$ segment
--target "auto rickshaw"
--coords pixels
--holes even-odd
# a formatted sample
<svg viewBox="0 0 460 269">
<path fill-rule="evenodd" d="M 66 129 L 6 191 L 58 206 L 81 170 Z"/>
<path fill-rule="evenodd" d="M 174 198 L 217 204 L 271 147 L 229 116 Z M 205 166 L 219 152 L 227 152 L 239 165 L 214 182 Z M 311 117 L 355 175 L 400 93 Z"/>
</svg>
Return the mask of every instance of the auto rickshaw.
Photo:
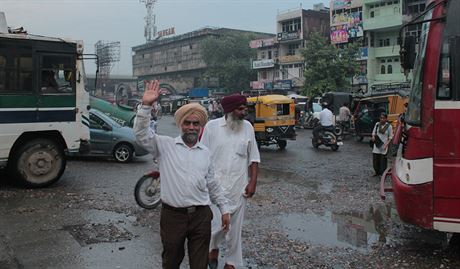
<svg viewBox="0 0 460 269">
<path fill-rule="evenodd" d="M 247 98 L 248 112 L 248 120 L 253 124 L 255 133 L 256 140 L 259 146 L 263 145 L 266 146 L 274 144 L 278 145 L 280 149 L 284 149 L 287 145 L 287 140 L 295 140 L 296 136 L 295 129 L 295 107 L 294 100 L 282 95 L 266 95 L 264 96 L 253 97 Z"/>
<path fill-rule="evenodd" d="M 364 137 L 368 137 L 372 135 L 373 128 L 378 121 L 381 113 L 386 113 L 388 116 L 388 122 L 392 124 L 393 130 L 395 130 L 399 119 L 399 115 L 405 112 L 405 108 L 404 104 L 408 102 L 408 92 L 404 91 L 398 91 L 398 92 L 383 94 L 358 99 L 354 106 L 355 107 L 353 117 L 356 135 L 356 140 L 362 141 Z"/>
</svg>

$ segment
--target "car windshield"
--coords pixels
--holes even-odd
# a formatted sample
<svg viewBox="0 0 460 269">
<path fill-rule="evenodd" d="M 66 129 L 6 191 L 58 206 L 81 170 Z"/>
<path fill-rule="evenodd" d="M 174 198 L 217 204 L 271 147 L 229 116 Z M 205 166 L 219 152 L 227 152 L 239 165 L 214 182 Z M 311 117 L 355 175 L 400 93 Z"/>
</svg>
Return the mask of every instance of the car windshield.
<svg viewBox="0 0 460 269">
<path fill-rule="evenodd" d="M 408 106 L 406 120 L 408 124 L 415 125 L 419 125 L 421 121 L 421 108 L 423 84 L 423 72 L 426 53 L 427 42 L 429 33 L 430 23 L 431 22 L 427 22 L 422 25 L 422 27 L 419 44 L 419 49 L 414 66 L 414 76 L 411 93 Z M 425 16 L 424 20 L 428 20 L 432 18 L 433 11 L 431 9 Z"/>
</svg>

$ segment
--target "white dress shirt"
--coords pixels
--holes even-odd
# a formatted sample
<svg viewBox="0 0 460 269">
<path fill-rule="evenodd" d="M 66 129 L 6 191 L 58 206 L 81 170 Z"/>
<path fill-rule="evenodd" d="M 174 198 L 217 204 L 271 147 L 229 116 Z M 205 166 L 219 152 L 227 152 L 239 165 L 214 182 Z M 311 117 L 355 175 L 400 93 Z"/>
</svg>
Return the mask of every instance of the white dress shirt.
<svg viewBox="0 0 460 269">
<path fill-rule="evenodd" d="M 216 180 L 211 162 L 210 153 L 208 148 L 198 141 L 193 147 L 189 147 L 185 144 L 180 136 L 175 138 L 159 135 L 149 128 L 150 110 L 150 106 L 141 106 L 138 110 L 134 124 L 133 130 L 138 144 L 142 146 L 151 153 L 158 160 L 160 173 L 161 195 L 162 202 L 174 207 L 185 207 L 201 205 L 210 205 L 211 201 L 218 206 L 222 214 L 229 213 L 227 202 L 223 191 L 218 180 Z"/>
<path fill-rule="evenodd" d="M 319 117 L 321 126 L 327 127 L 328 126 L 332 126 L 333 124 L 333 113 L 327 108 L 325 108 L 320 112 Z"/>
<path fill-rule="evenodd" d="M 217 119 L 209 121 L 205 127 L 201 141 L 205 145 L 210 149 L 212 162 L 215 168 L 215 176 L 221 183 L 229 203 L 230 211 L 233 213 L 241 203 L 240 199 L 244 199 L 243 195 L 246 187 L 249 181 L 248 172 L 248 166 L 253 162 L 260 163 L 260 156 L 255 138 L 253 126 L 248 121 L 244 120 L 242 128 L 239 132 L 232 131 L 227 126 L 225 116 Z"/>
</svg>

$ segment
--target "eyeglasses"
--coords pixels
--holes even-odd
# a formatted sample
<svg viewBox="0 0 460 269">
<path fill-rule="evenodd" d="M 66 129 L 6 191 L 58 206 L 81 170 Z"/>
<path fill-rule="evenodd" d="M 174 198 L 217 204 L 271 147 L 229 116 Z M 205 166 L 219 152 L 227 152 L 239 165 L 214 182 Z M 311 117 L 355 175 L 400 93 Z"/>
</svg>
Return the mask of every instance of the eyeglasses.
<svg viewBox="0 0 460 269">
<path fill-rule="evenodd" d="M 195 126 L 195 127 L 200 125 L 200 122 L 198 121 L 192 121 L 184 120 L 183 125 L 187 126 L 191 125 Z"/>
</svg>

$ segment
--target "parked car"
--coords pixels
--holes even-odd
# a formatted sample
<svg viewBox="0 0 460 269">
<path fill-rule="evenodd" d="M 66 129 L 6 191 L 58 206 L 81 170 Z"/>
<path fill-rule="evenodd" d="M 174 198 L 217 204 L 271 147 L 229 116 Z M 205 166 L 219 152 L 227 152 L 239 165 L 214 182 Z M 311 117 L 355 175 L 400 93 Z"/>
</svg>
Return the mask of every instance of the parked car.
<svg viewBox="0 0 460 269">
<path fill-rule="evenodd" d="M 132 128 L 122 126 L 105 114 L 100 111 L 95 109 L 90 109 L 90 151 L 85 154 L 79 154 L 79 156 L 96 156 L 113 157 L 117 162 L 126 163 L 131 162 L 134 156 L 142 156 L 148 154 L 148 152 L 136 144 L 136 140 L 134 136 Z"/>
</svg>

